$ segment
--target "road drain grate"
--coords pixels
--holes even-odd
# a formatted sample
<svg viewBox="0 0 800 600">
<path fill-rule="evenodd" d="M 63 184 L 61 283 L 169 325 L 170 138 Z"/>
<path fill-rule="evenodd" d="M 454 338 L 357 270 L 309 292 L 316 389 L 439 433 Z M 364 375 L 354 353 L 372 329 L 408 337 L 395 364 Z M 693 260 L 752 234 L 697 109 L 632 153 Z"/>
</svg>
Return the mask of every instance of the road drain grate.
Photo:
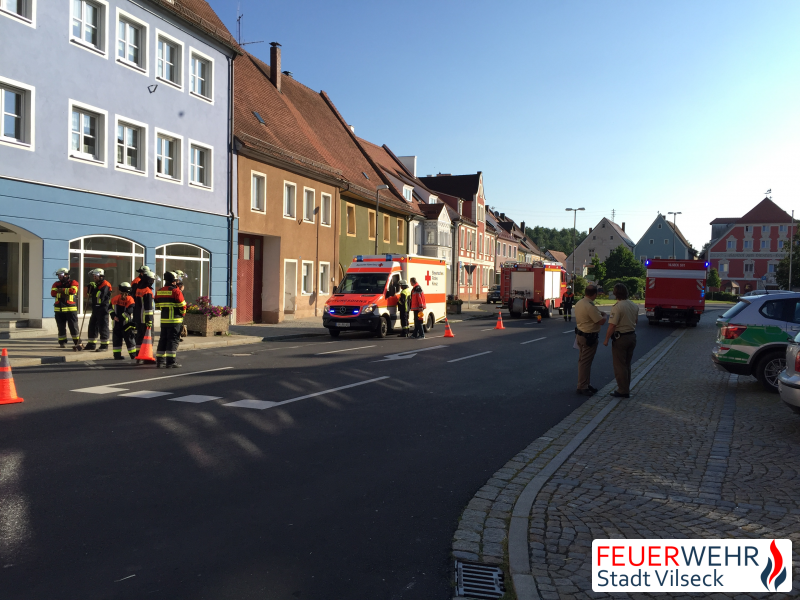
<svg viewBox="0 0 800 600">
<path fill-rule="evenodd" d="M 495 566 L 478 563 L 465 562 L 457 560 L 455 564 L 456 576 L 457 596 L 479 600 L 489 599 L 493 600 L 502 597 L 505 592 L 503 571 Z"/>
</svg>

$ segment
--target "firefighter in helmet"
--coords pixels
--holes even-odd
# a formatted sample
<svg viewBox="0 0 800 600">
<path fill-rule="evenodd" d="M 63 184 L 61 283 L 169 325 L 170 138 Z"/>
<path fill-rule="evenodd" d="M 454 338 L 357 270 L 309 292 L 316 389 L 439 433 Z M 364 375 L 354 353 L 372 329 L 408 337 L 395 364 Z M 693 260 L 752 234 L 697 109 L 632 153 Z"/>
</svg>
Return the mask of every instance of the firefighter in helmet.
<svg viewBox="0 0 800 600">
<path fill-rule="evenodd" d="M 138 352 L 146 334 L 148 327 L 152 330 L 153 326 L 154 310 L 153 287 L 155 280 L 155 275 L 148 266 L 142 265 L 139 269 L 139 275 L 132 283 L 133 295 L 135 304 L 134 311 L 135 336 L 136 350 Z"/>
<path fill-rule="evenodd" d="M 165 285 L 156 292 L 155 301 L 155 308 L 161 311 L 161 330 L 156 355 L 157 367 L 177 368 L 181 366 L 176 362 L 179 339 L 186 310 L 186 303 L 180 288 L 182 282 L 180 277 L 173 272 L 165 272 L 164 277 Z"/>
<path fill-rule="evenodd" d="M 564 321 L 572 321 L 572 307 L 575 302 L 574 299 L 574 295 L 571 287 L 568 287 L 563 295 L 561 300 L 564 318 Z"/>
<path fill-rule="evenodd" d="M 117 287 L 120 293 L 111 299 L 109 313 L 113 319 L 112 340 L 113 355 L 115 360 L 122 360 L 125 358 L 121 355 L 123 340 L 126 346 L 131 359 L 135 359 L 136 351 L 134 338 L 135 328 L 133 317 L 135 302 L 133 298 L 131 283 L 123 282 Z"/>
<path fill-rule="evenodd" d="M 55 299 L 54 306 L 54 311 L 58 332 L 58 340 L 60 347 L 65 348 L 67 340 L 66 328 L 69 327 L 75 350 L 81 350 L 80 339 L 80 334 L 78 326 L 78 309 L 77 300 L 80 287 L 78 282 L 72 279 L 67 268 L 60 268 L 55 273 L 58 279 L 51 288 L 51 296 Z"/>
<path fill-rule="evenodd" d="M 88 328 L 88 337 L 89 341 L 85 348 L 87 350 L 106 351 L 108 347 L 109 335 L 109 304 L 113 293 L 113 289 L 110 283 L 106 281 L 103 269 L 97 268 L 89 272 L 93 280 L 85 287 L 89 298 L 91 309 L 91 315 Z M 97 348 L 98 337 L 100 344 Z"/>
</svg>

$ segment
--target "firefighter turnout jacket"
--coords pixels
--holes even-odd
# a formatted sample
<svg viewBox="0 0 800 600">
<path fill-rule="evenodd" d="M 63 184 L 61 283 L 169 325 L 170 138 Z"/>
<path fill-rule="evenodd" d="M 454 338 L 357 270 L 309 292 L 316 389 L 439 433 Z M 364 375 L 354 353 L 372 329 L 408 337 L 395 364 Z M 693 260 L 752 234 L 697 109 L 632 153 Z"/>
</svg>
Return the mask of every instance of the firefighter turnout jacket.
<svg viewBox="0 0 800 600">
<path fill-rule="evenodd" d="M 112 319 L 118 318 L 118 321 L 114 321 L 113 326 L 114 330 L 119 331 L 126 331 L 134 328 L 133 317 L 134 307 L 135 303 L 133 298 L 129 295 L 118 294 L 111 299 L 109 313 Z"/>
<path fill-rule="evenodd" d="M 420 285 L 416 284 L 412 290 L 411 295 L 411 310 L 413 311 L 424 310 L 426 307 L 426 302 L 424 293 Z"/>
<path fill-rule="evenodd" d="M 184 316 L 186 312 L 186 303 L 183 295 L 180 289 L 174 285 L 168 285 L 161 288 L 156 292 L 155 303 L 155 308 L 161 311 L 161 324 L 182 324 Z"/>
<path fill-rule="evenodd" d="M 135 307 L 134 318 L 137 325 L 148 324 L 152 327 L 154 311 L 154 299 L 152 289 L 148 284 L 149 280 L 137 278 L 136 283 L 132 284 L 135 296 Z"/>
<path fill-rule="evenodd" d="M 110 301 L 113 293 L 113 289 L 110 283 L 104 279 L 99 282 L 91 282 L 87 285 L 87 289 L 91 302 L 92 309 L 99 308 L 103 308 L 108 311 Z"/>
<path fill-rule="evenodd" d="M 55 298 L 54 309 L 55 312 L 77 312 L 77 298 L 80 287 L 78 282 L 74 280 L 63 282 L 59 280 L 53 284 L 51 291 L 51 296 Z"/>
<path fill-rule="evenodd" d="M 575 303 L 574 299 L 574 295 L 573 293 L 565 292 L 562 297 L 562 304 L 566 307 L 570 307 L 574 305 Z"/>
<path fill-rule="evenodd" d="M 409 313 L 411 309 L 411 291 L 409 288 L 401 289 L 398 299 L 397 307 L 400 312 Z"/>
</svg>

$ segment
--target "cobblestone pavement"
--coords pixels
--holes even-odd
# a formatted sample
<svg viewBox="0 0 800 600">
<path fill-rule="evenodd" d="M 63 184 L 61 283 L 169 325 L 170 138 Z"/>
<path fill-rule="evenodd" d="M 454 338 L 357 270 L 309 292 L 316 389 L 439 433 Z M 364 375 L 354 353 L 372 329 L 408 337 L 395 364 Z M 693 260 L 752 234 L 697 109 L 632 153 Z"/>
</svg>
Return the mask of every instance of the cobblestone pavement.
<svg viewBox="0 0 800 600">
<path fill-rule="evenodd" d="M 712 316 L 695 329 L 685 330 L 680 340 L 644 376 L 629 400 L 623 400 L 547 481 L 537 495 L 530 514 L 528 535 L 531 569 L 540 597 L 546 600 L 607 597 L 591 591 L 590 551 L 593 538 L 791 538 L 795 544 L 793 597 L 800 589 L 798 554 L 800 526 L 800 418 L 783 405 L 778 396 L 764 391 L 753 378 L 732 376 L 714 369 L 709 356 L 714 326 Z M 490 563 L 508 564 L 506 545 L 511 509 L 524 486 L 609 402 L 605 389 L 500 469 L 470 502 L 454 535 L 453 556 Z M 672 336 L 637 363 L 634 377 L 651 363 Z M 646 598 L 648 594 L 614 594 L 618 597 Z"/>
</svg>

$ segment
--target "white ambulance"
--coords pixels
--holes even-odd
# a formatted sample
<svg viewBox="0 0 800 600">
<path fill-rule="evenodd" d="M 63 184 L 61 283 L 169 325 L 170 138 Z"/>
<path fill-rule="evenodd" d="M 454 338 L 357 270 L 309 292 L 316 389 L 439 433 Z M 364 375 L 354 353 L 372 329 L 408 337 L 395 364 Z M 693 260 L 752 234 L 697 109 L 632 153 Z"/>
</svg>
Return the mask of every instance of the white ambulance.
<svg viewBox="0 0 800 600">
<path fill-rule="evenodd" d="M 433 329 L 435 323 L 446 318 L 446 266 L 444 260 L 410 255 L 386 254 L 370 256 L 356 256 L 335 292 L 326 303 L 323 318 L 323 324 L 334 338 L 342 332 L 350 330 L 373 331 L 377 337 L 384 337 L 394 330 L 400 332 L 401 326 L 397 307 L 400 280 L 406 280 L 411 288 L 410 278 L 415 277 L 425 294 L 426 304 L 424 324 L 427 332 Z M 409 320 L 413 327 L 413 315 Z"/>
</svg>

